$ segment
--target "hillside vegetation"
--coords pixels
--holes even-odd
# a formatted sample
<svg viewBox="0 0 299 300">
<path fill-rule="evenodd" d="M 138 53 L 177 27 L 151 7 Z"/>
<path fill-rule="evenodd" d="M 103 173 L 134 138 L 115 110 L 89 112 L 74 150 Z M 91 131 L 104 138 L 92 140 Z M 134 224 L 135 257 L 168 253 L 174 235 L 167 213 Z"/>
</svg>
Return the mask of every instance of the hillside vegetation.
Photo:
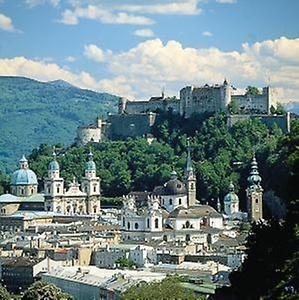
<svg viewBox="0 0 299 300">
<path fill-rule="evenodd" d="M 66 145 L 71 144 L 74 140 L 76 128 L 80 125 L 92 122 L 99 115 L 106 116 L 107 112 L 115 112 L 117 105 L 117 97 L 104 93 L 98 93 L 88 90 L 80 89 L 60 80 L 47 83 L 39 82 L 31 79 L 20 77 L 6 77 L 0 76 L 0 83 L 0 170 L 9 173 L 16 167 L 17 161 L 22 154 L 30 153 L 32 149 L 38 146 L 42 143 L 62 143 Z"/>
</svg>

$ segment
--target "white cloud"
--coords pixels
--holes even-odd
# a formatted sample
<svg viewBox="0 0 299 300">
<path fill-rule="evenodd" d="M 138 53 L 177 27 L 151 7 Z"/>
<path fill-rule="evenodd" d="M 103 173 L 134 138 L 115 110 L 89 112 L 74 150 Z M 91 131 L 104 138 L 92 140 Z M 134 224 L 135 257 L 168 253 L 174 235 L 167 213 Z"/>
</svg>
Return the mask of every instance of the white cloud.
<svg viewBox="0 0 299 300">
<path fill-rule="evenodd" d="M 104 62 L 105 60 L 105 56 L 104 51 L 100 48 L 93 44 L 88 44 L 90 45 L 85 45 L 84 50 L 84 55 L 88 58 L 95 61 L 100 62 Z"/>
<path fill-rule="evenodd" d="M 208 31 L 203 31 L 202 34 L 203 36 L 210 37 L 214 35 L 210 32 Z"/>
<path fill-rule="evenodd" d="M 147 4 L 139 5 L 129 4 L 118 6 L 118 9 L 130 12 L 134 12 L 148 14 L 167 14 L 192 15 L 196 15 L 201 13 L 202 11 L 198 6 L 198 4 L 199 0 L 186 0 L 184 1 L 174 1 L 167 3 L 166 3 L 162 1 L 160 3 L 152 4 Z"/>
<path fill-rule="evenodd" d="M 36 6 L 45 4 L 47 3 L 53 6 L 53 7 L 57 7 L 60 3 L 60 0 L 25 0 L 25 4 L 29 6 L 31 8 Z"/>
<path fill-rule="evenodd" d="M 3 31 L 8 31 L 12 32 L 16 31 L 16 30 L 13 25 L 11 18 L 5 15 L 0 13 L 0 29 L 5 30 Z"/>
<path fill-rule="evenodd" d="M 237 2 L 237 0 L 217 0 L 215 1 L 221 4 L 232 4 Z"/>
<path fill-rule="evenodd" d="M 290 100 L 299 100 L 299 39 L 290 39 L 284 37 L 274 40 L 267 40 L 251 44 L 244 44 L 241 51 L 223 51 L 217 48 L 197 48 L 185 47 L 177 41 L 169 41 L 165 44 L 159 39 L 147 40 L 124 52 L 116 53 L 102 49 L 92 44 L 86 46 L 85 51 L 90 57 L 100 63 L 104 62 L 105 74 L 110 74 L 102 78 L 95 79 L 91 74 L 86 72 L 74 73 L 53 63 L 30 60 L 23 57 L 17 57 L 10 59 L 0 59 L 0 75 L 13 75 L 26 76 L 44 81 L 59 79 L 63 79 L 75 85 L 90 89 L 108 92 L 129 97 L 131 99 L 146 99 L 153 95 L 159 95 L 163 86 L 169 91 L 176 93 L 186 85 L 201 85 L 207 83 L 221 83 L 225 77 L 235 86 L 242 89 L 248 85 L 253 85 L 261 87 L 269 84 L 277 89 L 276 95 L 281 102 L 286 102 Z"/>
<path fill-rule="evenodd" d="M 149 25 L 155 22 L 149 18 L 126 13 L 127 12 L 114 12 L 102 6 L 89 5 L 86 7 L 77 7 L 73 10 L 65 10 L 62 15 L 62 23 L 70 25 L 74 25 L 78 24 L 80 18 L 85 19 L 97 20 L 98 21 L 107 24 L 121 24 L 144 25 Z"/>
<path fill-rule="evenodd" d="M 150 29 L 138 29 L 140 30 L 135 30 L 134 33 L 136 36 L 145 37 L 152 37 L 154 36 L 154 32 Z"/>
<path fill-rule="evenodd" d="M 69 56 L 65 58 L 65 61 L 72 63 L 76 61 L 76 58 L 73 56 Z"/>
</svg>

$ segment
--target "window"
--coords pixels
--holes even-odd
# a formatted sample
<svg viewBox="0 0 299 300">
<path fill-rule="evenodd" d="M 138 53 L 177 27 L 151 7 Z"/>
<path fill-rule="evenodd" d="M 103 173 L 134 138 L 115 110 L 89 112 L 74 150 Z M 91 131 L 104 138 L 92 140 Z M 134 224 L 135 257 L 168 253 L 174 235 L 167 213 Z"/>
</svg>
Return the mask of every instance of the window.
<svg viewBox="0 0 299 300">
<path fill-rule="evenodd" d="M 147 219 L 147 228 L 151 227 L 150 226 L 150 221 L 151 220 Z"/>
<path fill-rule="evenodd" d="M 94 192 L 96 192 L 96 186 L 94 186 Z"/>
<path fill-rule="evenodd" d="M 190 227 L 190 222 L 188 221 L 186 221 L 186 223 L 185 227 L 188 228 Z"/>
<path fill-rule="evenodd" d="M 123 217 L 123 227 L 125 227 L 125 217 Z"/>
<path fill-rule="evenodd" d="M 60 193 L 60 189 L 61 188 L 57 187 L 57 193 Z"/>
<path fill-rule="evenodd" d="M 130 228 L 130 222 L 127 223 L 128 231 Z"/>
<path fill-rule="evenodd" d="M 192 181 L 191 186 L 191 190 L 195 189 L 194 188 L 194 183 Z"/>
<path fill-rule="evenodd" d="M 97 213 L 97 208 L 98 207 L 94 206 L 94 213 Z"/>
<path fill-rule="evenodd" d="M 157 217 L 155 220 L 155 228 L 159 228 L 159 221 Z"/>
<path fill-rule="evenodd" d="M 257 197 L 255 200 L 256 205 L 257 203 L 258 205 L 259 200 Z"/>
<path fill-rule="evenodd" d="M 136 230 L 139 228 L 138 222 L 137 224 L 136 222 L 134 226 Z"/>
<path fill-rule="evenodd" d="M 172 199 L 170 197 L 169 201 L 169 205 L 172 205 Z"/>
<path fill-rule="evenodd" d="M 182 203 L 182 201 L 180 197 L 179 199 L 179 205 L 183 204 Z"/>
</svg>

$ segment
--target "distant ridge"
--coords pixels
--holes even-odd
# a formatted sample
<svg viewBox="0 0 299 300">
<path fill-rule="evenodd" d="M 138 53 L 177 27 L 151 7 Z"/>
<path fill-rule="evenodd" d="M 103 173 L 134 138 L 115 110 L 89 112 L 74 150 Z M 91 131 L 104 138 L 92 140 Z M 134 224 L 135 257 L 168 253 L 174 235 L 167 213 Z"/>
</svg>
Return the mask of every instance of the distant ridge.
<svg viewBox="0 0 299 300">
<path fill-rule="evenodd" d="M 68 88 L 79 88 L 75 86 L 66 81 L 59 79 L 60 80 L 56 80 L 47 82 L 48 83 L 55 86 L 59 87 Z"/>
<path fill-rule="evenodd" d="M 77 127 L 83 124 L 87 124 L 93 122 L 98 115 L 106 116 L 108 112 L 115 113 L 117 109 L 118 97 L 105 93 L 99 93 L 92 91 L 78 88 L 62 80 L 57 80 L 49 82 L 42 82 L 32 79 L 24 77 L 6 76 L 0 76 L 0 133 L 0 170 L 4 171 L 9 174 L 17 165 L 19 157 L 23 154 L 28 154 L 42 143 L 50 144 L 61 143 L 68 145 L 74 141 Z"/>
</svg>

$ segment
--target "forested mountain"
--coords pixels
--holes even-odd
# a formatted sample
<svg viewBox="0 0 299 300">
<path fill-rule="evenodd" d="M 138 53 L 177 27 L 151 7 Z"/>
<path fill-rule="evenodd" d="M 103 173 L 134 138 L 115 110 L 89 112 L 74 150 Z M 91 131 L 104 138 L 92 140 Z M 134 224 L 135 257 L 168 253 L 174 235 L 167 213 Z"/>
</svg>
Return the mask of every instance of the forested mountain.
<svg viewBox="0 0 299 300">
<path fill-rule="evenodd" d="M 12 77 L 0 76 L 0 170 L 4 171 L 8 173 L 16 167 L 18 158 L 24 153 L 30 153 L 32 149 L 38 146 L 42 143 L 63 143 L 67 145 L 73 142 L 77 126 L 92 122 L 99 114 L 104 116 L 109 112 L 115 112 L 117 105 L 117 97 L 104 93 L 98 93 L 88 90 L 79 89 L 66 82 L 59 80 L 46 83 L 22 77 Z"/>
</svg>

